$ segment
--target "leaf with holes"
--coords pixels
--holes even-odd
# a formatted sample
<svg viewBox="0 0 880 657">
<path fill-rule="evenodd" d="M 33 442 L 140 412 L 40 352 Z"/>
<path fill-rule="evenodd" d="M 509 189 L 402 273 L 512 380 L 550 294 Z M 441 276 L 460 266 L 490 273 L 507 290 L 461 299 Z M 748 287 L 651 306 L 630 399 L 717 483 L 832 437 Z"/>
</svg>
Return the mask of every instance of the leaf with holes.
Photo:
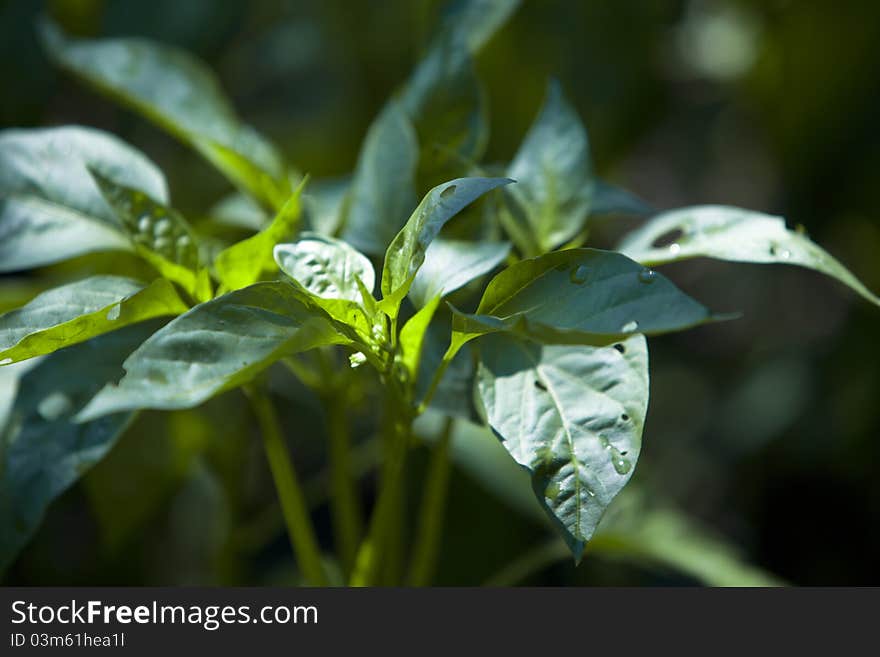
<svg viewBox="0 0 880 657">
<path fill-rule="evenodd" d="M 607 345 L 633 333 L 658 334 L 685 329 L 722 318 L 679 290 L 666 278 L 618 253 L 593 249 L 572 249 L 551 253 L 514 264 L 491 279 L 475 314 L 456 313 L 454 326 L 457 341 L 461 343 L 483 334 L 501 331 L 510 331 L 547 343 Z"/>
<path fill-rule="evenodd" d="M 619 246 L 619 250 L 636 260 L 652 266 L 701 256 L 739 262 L 790 264 L 816 270 L 840 281 L 874 304 L 880 305 L 880 298 L 869 290 L 838 261 L 801 232 L 787 229 L 783 218 L 733 207 L 712 205 L 683 208 L 659 214 L 644 226 L 626 236 Z"/>
<path fill-rule="evenodd" d="M 477 374 L 477 390 L 488 422 L 514 460 L 530 472 L 533 490 L 540 503 L 562 529 L 564 537 L 576 560 L 580 558 L 606 508 L 630 478 L 639 454 L 649 394 L 647 349 L 643 336 L 633 336 L 612 347 L 560 346 L 543 346 L 501 334 L 487 337 L 479 343 L 480 359 Z"/>
</svg>

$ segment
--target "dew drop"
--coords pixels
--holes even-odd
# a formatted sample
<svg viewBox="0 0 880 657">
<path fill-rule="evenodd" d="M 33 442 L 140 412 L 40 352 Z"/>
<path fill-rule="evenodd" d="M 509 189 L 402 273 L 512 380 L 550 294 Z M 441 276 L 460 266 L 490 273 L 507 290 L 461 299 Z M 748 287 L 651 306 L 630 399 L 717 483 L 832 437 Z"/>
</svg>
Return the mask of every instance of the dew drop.
<svg viewBox="0 0 880 657">
<path fill-rule="evenodd" d="M 1 360 L 0 361 L 0 366 L 11 364 L 13 362 L 12 358 L 5 358 Z"/>
<path fill-rule="evenodd" d="M 454 195 L 456 191 L 457 185 L 448 185 L 440 194 L 440 198 L 448 198 Z"/>
<path fill-rule="evenodd" d="M 571 282 L 575 284 L 581 285 L 586 282 L 589 274 L 589 268 L 585 265 L 581 265 L 576 268 L 572 270 L 569 277 Z"/>
<path fill-rule="evenodd" d="M 771 255 L 786 260 L 791 257 L 791 253 L 788 249 L 782 248 L 775 244 L 772 244 L 769 251 Z"/>
<path fill-rule="evenodd" d="M 657 273 L 650 269 L 646 268 L 640 271 L 638 276 L 640 282 L 647 284 L 653 283 L 657 277 Z"/>
<path fill-rule="evenodd" d="M 534 386 L 539 389 L 543 391 L 547 391 L 547 386 L 541 381 L 537 379 L 534 382 Z"/>
<path fill-rule="evenodd" d="M 628 414 L 625 413 L 620 416 L 620 419 L 625 422 L 629 421 L 630 418 L 629 418 Z"/>
<path fill-rule="evenodd" d="M 626 350 L 625 345 L 621 344 L 623 343 L 618 343 L 613 346 L 615 350 L 622 354 L 624 354 Z"/>
<path fill-rule="evenodd" d="M 120 315 L 121 309 L 121 304 L 115 304 L 110 308 L 106 314 L 106 319 L 110 321 L 114 321 L 118 319 Z"/>
<path fill-rule="evenodd" d="M 669 250 L 670 254 L 674 256 L 679 254 L 681 250 L 681 246 L 677 243 L 672 243 L 674 244 L 669 245 Z"/>
<path fill-rule="evenodd" d="M 627 333 L 636 331 L 638 328 L 638 323 L 635 321 L 631 321 L 621 326 L 621 332 Z"/>
</svg>

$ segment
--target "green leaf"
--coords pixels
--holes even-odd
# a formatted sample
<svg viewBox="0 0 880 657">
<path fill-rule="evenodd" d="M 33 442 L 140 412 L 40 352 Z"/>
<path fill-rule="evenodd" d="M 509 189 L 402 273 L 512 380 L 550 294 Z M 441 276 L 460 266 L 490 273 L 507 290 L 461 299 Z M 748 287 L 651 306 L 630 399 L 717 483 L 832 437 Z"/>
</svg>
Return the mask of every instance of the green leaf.
<svg viewBox="0 0 880 657">
<path fill-rule="evenodd" d="M 586 131 L 574 109 L 565 100 L 558 83 L 551 82 L 544 104 L 508 169 L 507 175 L 520 183 L 508 190 L 509 200 L 502 215 L 507 224 L 516 223 L 520 232 L 525 232 L 532 238 L 530 243 L 518 243 L 518 247 L 526 254 L 543 253 L 568 241 L 582 229 L 592 201 L 593 187 L 588 136 Z M 510 236 L 523 242 L 515 229 Z"/>
<path fill-rule="evenodd" d="M 737 262 L 778 263 L 797 265 L 821 272 L 840 281 L 874 304 L 880 305 L 880 299 L 868 289 L 838 261 L 800 232 L 787 229 L 783 218 L 728 206 L 696 206 L 664 212 L 627 236 L 618 249 L 636 260 L 652 266 L 702 256 Z"/>
<path fill-rule="evenodd" d="M 155 317 L 180 314 L 187 311 L 187 306 L 180 300 L 171 283 L 164 279 L 158 279 L 146 287 L 138 281 L 118 276 L 95 276 L 44 292 L 23 307 L 0 316 L 0 365 L 54 352 L 60 348 L 85 341 L 95 336 Z"/>
<path fill-rule="evenodd" d="M 208 271 L 201 266 L 196 238 L 186 220 L 174 209 L 151 198 L 142 191 L 119 184 L 95 171 L 90 170 L 104 197 L 116 214 L 139 256 L 148 261 L 163 276 L 181 285 L 190 295 L 199 300 L 209 299 L 212 295 Z"/>
<path fill-rule="evenodd" d="M 10 129 L 0 132 L 0 272 L 15 271 L 49 264 L 87 253 L 110 250 L 132 250 L 118 223 L 89 173 L 88 167 L 122 184 L 138 187 L 161 201 L 167 200 L 167 188 L 161 172 L 142 154 L 109 134 L 88 128 L 63 127 L 33 130 Z"/>
<path fill-rule="evenodd" d="M 263 274 L 275 271 L 275 262 L 273 258 L 273 249 L 279 242 L 292 236 L 299 228 L 301 217 L 301 195 L 305 183 L 305 179 L 279 211 L 271 223 L 260 232 L 227 248 L 218 254 L 214 263 L 215 271 L 222 284 L 228 289 L 238 289 L 258 281 Z"/>
<path fill-rule="evenodd" d="M 53 23 L 45 20 L 41 25 L 41 36 L 50 56 L 58 65 L 81 78 L 101 92 L 128 106 L 198 151 L 237 186 L 272 207 L 279 207 L 290 193 L 281 158 L 272 145 L 250 127 L 240 122 L 211 71 L 202 63 L 184 51 L 140 38 L 119 38 L 90 40 L 69 38 Z"/>
<path fill-rule="evenodd" d="M 607 345 L 633 333 L 656 334 L 681 330 L 721 318 L 679 290 L 666 278 L 618 253 L 593 249 L 572 249 L 551 253 L 517 263 L 499 273 L 489 282 L 475 315 L 457 314 L 454 328 L 463 342 L 481 334 L 499 331 L 511 331 L 548 343 Z"/>
<path fill-rule="evenodd" d="M 149 338 L 124 362 L 125 376 L 116 384 L 108 384 L 78 415 L 78 421 L 87 421 L 110 413 L 141 408 L 174 409 L 195 407 L 218 393 L 244 384 L 281 357 L 323 345 L 344 343 L 345 339 L 335 331 L 326 319 L 318 316 L 297 299 L 291 286 L 285 282 L 263 282 L 225 295 L 199 305 L 175 319 Z"/>
<path fill-rule="evenodd" d="M 505 259 L 510 250 L 510 244 L 505 242 L 475 242 L 435 239 L 427 249 L 424 262 L 413 280 L 409 293 L 409 297 L 417 307 L 422 307 L 435 297 L 443 297 L 457 290 L 473 280 L 491 271 Z"/>
<path fill-rule="evenodd" d="M 72 418 L 106 382 L 114 380 L 120 375 L 122 360 L 158 326 L 155 321 L 128 327 L 52 354 L 21 378 L 7 429 L 0 436 L 0 530 L 0 571 L 7 567 L 38 526 L 49 504 L 106 454 L 132 419 L 132 413 L 119 413 L 85 423 L 74 423 Z"/>
<path fill-rule="evenodd" d="M 414 381 L 417 377 L 420 363 L 427 336 L 428 327 L 439 305 L 441 298 L 438 294 L 430 300 L 406 322 L 400 332 L 399 342 L 402 353 L 402 363 Z"/>
<path fill-rule="evenodd" d="M 372 265 L 368 259 L 344 241 L 315 234 L 308 234 L 295 243 L 277 245 L 274 251 L 275 259 L 279 267 L 308 298 L 310 302 L 326 311 L 331 318 L 355 329 L 356 334 L 346 333 L 351 337 L 370 342 L 373 325 L 374 303 L 371 291 L 375 284 L 375 273 Z"/>
<path fill-rule="evenodd" d="M 400 303 L 407 293 L 417 272 L 424 262 L 427 249 L 445 223 L 465 207 L 487 192 L 514 181 L 503 178 L 475 178 L 456 179 L 435 187 L 427 194 L 389 246 L 385 256 L 381 285 L 386 311 L 395 316 Z"/>
<path fill-rule="evenodd" d="M 488 141 L 488 112 L 483 91 L 474 71 L 469 51 L 462 35 L 451 30 L 439 38 L 421 61 L 401 93 L 400 102 L 415 127 L 420 147 L 419 168 L 422 175 L 432 184 L 439 180 L 447 179 L 467 165 L 481 159 Z"/>
<path fill-rule="evenodd" d="M 418 160 L 418 146 L 414 129 L 397 102 L 390 102 L 370 127 L 361 151 L 343 212 L 343 226 L 341 236 L 360 251 L 373 255 L 381 254 L 405 221 L 407 211 L 415 202 L 415 171 Z"/>
<path fill-rule="evenodd" d="M 477 375 L 477 389 L 489 423 L 515 461 L 530 472 L 534 491 L 539 501 L 563 531 L 564 538 L 576 559 L 580 558 L 606 508 L 630 478 L 639 454 L 649 392 L 647 348 L 643 336 L 630 337 L 615 347 L 542 346 L 507 335 L 493 335 L 479 344 L 480 360 Z"/>
</svg>

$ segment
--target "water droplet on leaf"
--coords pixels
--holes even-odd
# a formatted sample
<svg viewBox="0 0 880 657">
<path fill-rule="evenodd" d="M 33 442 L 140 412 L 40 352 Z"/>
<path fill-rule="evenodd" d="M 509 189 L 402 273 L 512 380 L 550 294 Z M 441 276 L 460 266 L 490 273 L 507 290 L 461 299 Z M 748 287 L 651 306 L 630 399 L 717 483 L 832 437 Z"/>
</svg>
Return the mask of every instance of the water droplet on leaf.
<svg viewBox="0 0 880 657">
<path fill-rule="evenodd" d="M 638 328 L 638 323 L 635 321 L 631 321 L 621 326 L 621 332 L 627 333 L 636 331 Z"/>
<path fill-rule="evenodd" d="M 616 472 L 621 475 L 626 474 L 631 470 L 632 465 L 631 461 L 623 456 L 620 451 L 613 447 L 612 447 L 610 451 L 612 464 Z"/>
<path fill-rule="evenodd" d="M 580 265 L 575 269 L 571 272 L 569 277 L 571 282 L 575 284 L 582 285 L 587 281 L 589 273 L 589 268 L 585 265 Z"/>
<path fill-rule="evenodd" d="M 652 247 L 657 248 L 661 248 L 672 244 L 680 239 L 684 235 L 683 230 L 679 228 L 674 229 L 666 232 L 655 239 L 652 243 Z"/>
<path fill-rule="evenodd" d="M 677 243 L 672 243 L 669 247 L 670 254 L 674 256 L 674 255 L 678 255 L 681 250 L 681 246 Z"/>
<path fill-rule="evenodd" d="M 7 365 L 13 362 L 12 358 L 5 358 L 1 360 L 0 361 L 0 366 Z"/>
<path fill-rule="evenodd" d="M 640 282 L 647 284 L 653 283 L 657 277 L 657 273 L 650 269 L 646 268 L 640 271 L 638 276 Z"/>
<path fill-rule="evenodd" d="M 455 194 L 457 186 L 455 185 L 450 185 L 441 191 L 440 196 L 442 198 L 447 198 L 452 196 Z"/>
</svg>

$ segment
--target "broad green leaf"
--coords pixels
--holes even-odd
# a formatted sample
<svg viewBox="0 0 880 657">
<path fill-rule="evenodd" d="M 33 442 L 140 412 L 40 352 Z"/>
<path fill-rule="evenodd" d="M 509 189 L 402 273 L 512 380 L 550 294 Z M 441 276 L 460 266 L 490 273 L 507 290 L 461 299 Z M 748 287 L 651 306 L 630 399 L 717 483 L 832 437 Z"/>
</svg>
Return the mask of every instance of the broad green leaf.
<svg viewBox="0 0 880 657">
<path fill-rule="evenodd" d="M 159 273 L 182 286 L 190 295 L 199 300 L 209 299 L 212 294 L 208 272 L 201 264 L 196 239 L 189 225 L 183 217 L 172 208 L 151 198 L 142 191 L 119 184 L 95 171 L 91 172 L 104 197 L 113 209 L 138 254 L 156 268 Z"/>
<path fill-rule="evenodd" d="M 590 208 L 590 215 L 601 215 L 616 214 L 642 216 L 651 214 L 655 211 L 649 205 L 627 190 L 617 187 L 601 180 L 595 179 L 594 182 L 592 202 Z"/>
<path fill-rule="evenodd" d="M 416 200 L 414 176 L 418 160 L 418 146 L 414 129 L 406 115 L 396 102 L 390 102 L 370 127 L 361 150 L 349 192 L 344 205 L 341 236 L 360 251 L 372 255 L 382 254 L 404 222 L 407 212 Z"/>
<path fill-rule="evenodd" d="M 109 134 L 92 129 L 77 126 L 34 130 L 11 129 L 0 132 L 0 272 L 16 271 L 52 263 L 95 251 L 132 249 L 115 217 L 89 173 L 90 168 L 122 184 L 138 187 L 160 201 L 167 201 L 167 188 L 161 172 L 142 154 Z"/>
<path fill-rule="evenodd" d="M 119 276 L 95 276 L 44 292 L 23 307 L 0 316 L 0 365 L 50 353 L 70 345 L 85 341 L 95 336 L 155 317 L 182 314 L 188 307 L 181 301 L 170 282 L 159 278 L 147 287 L 137 281 Z"/>
<path fill-rule="evenodd" d="M 38 526 L 49 504 L 106 454 L 133 417 L 131 413 L 119 413 L 85 423 L 72 422 L 72 418 L 104 384 L 119 377 L 123 359 L 159 325 L 155 322 L 147 322 L 122 329 L 53 353 L 22 377 L 12 410 L 9 424 L 0 436 L 0 528 L 0 571 L 7 567 Z"/>
<path fill-rule="evenodd" d="M 558 83 L 552 82 L 543 105 L 506 174 L 517 181 L 517 185 L 505 190 L 509 197 L 504 216 L 508 224 L 517 223 L 520 232 L 527 232 L 533 243 L 517 244 L 527 254 L 541 253 L 550 250 L 571 239 L 582 229 L 592 201 L 593 185 L 588 137 L 586 131 L 574 109 L 565 101 Z M 510 236 L 517 238 L 517 231 L 512 231 Z"/>
<path fill-rule="evenodd" d="M 290 193 L 281 158 L 272 145 L 250 127 L 240 122 L 211 71 L 195 58 L 181 50 L 139 38 L 120 38 L 88 40 L 67 38 L 54 23 L 45 20 L 41 26 L 43 41 L 51 57 L 58 65 L 81 78 L 100 91 L 128 106 L 198 151 L 236 185 L 272 207 L 279 207 Z"/>
<path fill-rule="evenodd" d="M 395 316 L 400 303 L 408 292 L 414 277 L 424 262 L 427 249 L 445 223 L 465 207 L 487 192 L 513 181 L 503 178 L 460 178 L 438 185 L 428 192 L 388 248 L 385 257 L 381 285 L 384 300 L 390 307 L 385 310 Z"/>
<path fill-rule="evenodd" d="M 318 316 L 295 297 L 292 287 L 287 282 L 265 282 L 232 292 L 197 306 L 169 323 L 145 342 L 123 364 L 125 375 L 117 384 L 108 384 L 78 415 L 78 421 L 86 421 L 112 413 L 141 408 L 176 409 L 193 407 L 219 393 L 245 383 L 281 357 L 323 345 L 346 342 L 324 318 Z"/>
<path fill-rule="evenodd" d="M 427 330 L 442 297 L 438 295 L 430 300 L 406 322 L 400 332 L 399 342 L 402 353 L 402 363 L 414 380 L 417 377 L 423 350 L 427 336 Z"/>
<path fill-rule="evenodd" d="M 783 218 L 733 207 L 721 206 L 696 206 L 664 212 L 627 236 L 620 245 L 619 250 L 636 260 L 652 266 L 702 256 L 738 262 L 777 263 L 796 265 L 815 270 L 837 279 L 874 304 L 880 305 L 880 299 L 868 289 L 838 261 L 800 232 L 787 229 Z"/>
<path fill-rule="evenodd" d="M 483 91 L 474 71 L 467 45 L 462 35 L 451 30 L 439 38 L 424 57 L 401 93 L 400 102 L 415 127 L 420 147 L 419 168 L 421 174 L 431 184 L 447 179 L 471 163 L 479 161 L 485 150 L 489 134 L 487 110 Z"/>
<path fill-rule="evenodd" d="M 490 282 L 474 315 L 457 314 L 455 328 L 461 340 L 496 331 L 513 331 L 547 343 L 607 345 L 633 333 L 656 334 L 685 329 L 720 318 L 711 314 L 709 310 L 679 290 L 666 278 L 618 253 L 593 249 L 573 249 L 554 252 L 517 263 L 499 273 Z"/>
<path fill-rule="evenodd" d="M 308 296 L 310 301 L 328 313 L 330 317 L 354 329 L 361 340 L 371 341 L 374 316 L 372 290 L 375 284 L 375 273 L 372 265 L 368 259 L 344 241 L 315 234 L 308 234 L 295 243 L 276 245 L 274 254 L 278 267 Z"/>
<path fill-rule="evenodd" d="M 275 262 L 273 258 L 273 248 L 280 242 L 291 237 L 299 228 L 301 217 L 301 196 L 305 180 L 293 194 L 279 211 L 271 223 L 260 232 L 227 248 L 218 254 L 214 262 L 215 271 L 222 284 L 228 289 L 238 289 L 258 281 L 263 274 L 275 271 Z"/>
<path fill-rule="evenodd" d="M 638 458 L 648 399 L 648 362 L 644 336 L 633 336 L 613 347 L 561 346 L 542 346 L 502 334 L 491 336 L 479 344 L 480 360 L 477 375 L 477 389 L 489 423 L 515 461 L 530 471 L 534 491 L 539 501 L 563 530 L 566 541 L 576 559 L 580 558 L 606 508 L 629 479 Z"/>
<path fill-rule="evenodd" d="M 510 244 L 505 242 L 475 242 L 435 239 L 427 249 L 424 263 L 417 273 L 409 291 L 409 297 L 417 307 L 422 307 L 436 296 L 443 297 L 462 287 L 471 281 L 491 271 L 505 259 L 510 250 Z"/>
</svg>

